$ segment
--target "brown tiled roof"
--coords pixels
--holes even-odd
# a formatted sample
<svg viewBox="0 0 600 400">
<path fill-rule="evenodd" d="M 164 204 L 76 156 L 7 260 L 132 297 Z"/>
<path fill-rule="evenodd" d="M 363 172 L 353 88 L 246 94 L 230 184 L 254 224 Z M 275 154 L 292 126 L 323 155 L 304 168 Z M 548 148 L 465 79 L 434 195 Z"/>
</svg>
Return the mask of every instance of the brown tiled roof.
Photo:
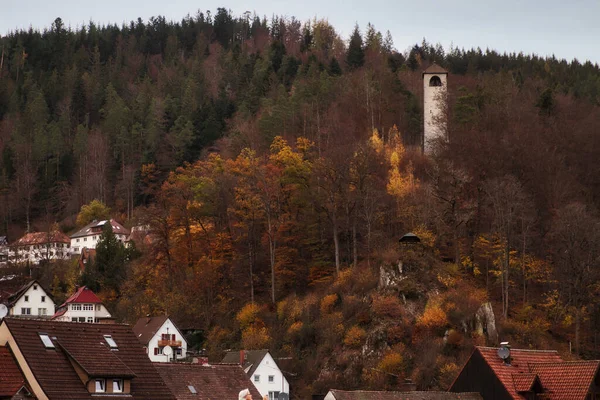
<svg viewBox="0 0 600 400">
<path fill-rule="evenodd" d="M 117 378 L 132 378 L 136 376 L 130 368 L 116 356 L 117 351 L 111 350 L 107 345 L 106 341 L 92 341 L 91 343 L 87 337 L 76 337 L 66 340 L 56 340 L 57 344 L 85 371 L 88 376 L 94 377 Z"/>
<path fill-rule="evenodd" d="M 89 393 L 76 372 L 68 355 L 73 352 L 78 361 L 98 373 L 108 375 L 112 367 L 105 364 L 107 360 L 103 355 L 100 362 L 89 360 L 98 357 L 99 344 L 105 345 L 104 335 L 111 335 L 119 348 L 111 354 L 136 375 L 131 381 L 131 396 L 110 395 L 113 400 L 139 399 L 152 400 L 171 400 L 173 396 L 158 374 L 135 335 L 127 325 L 60 322 L 44 320 L 28 320 L 12 318 L 5 318 L 3 322 L 7 327 L 45 394 L 51 399 L 78 400 L 97 398 Z M 39 333 L 46 333 L 56 345 L 56 349 L 46 349 L 39 337 Z M 68 347 L 69 353 L 64 351 Z"/>
<path fill-rule="evenodd" d="M 74 238 L 96 235 L 99 233 L 98 230 L 94 231 L 93 230 L 94 227 L 103 229 L 104 225 L 109 221 L 107 219 L 102 221 L 94 221 L 85 226 L 78 231 L 69 237 Z M 118 222 L 114 219 L 110 219 L 110 223 L 114 234 L 118 234 L 129 235 L 130 232 Z"/>
<path fill-rule="evenodd" d="M 22 288 L 30 283 L 30 278 L 22 276 L 4 276 L 0 281 L 0 304 L 8 304 L 11 297 L 16 293 L 22 290 Z"/>
<path fill-rule="evenodd" d="M 147 345 L 152 338 L 168 318 L 165 314 L 160 316 L 152 317 L 144 317 L 139 319 L 133 327 L 132 329 L 142 344 Z"/>
<path fill-rule="evenodd" d="M 244 370 L 248 369 L 247 375 L 252 376 L 254 372 L 258 367 L 263 359 L 269 352 L 266 348 L 261 350 L 244 350 L 244 358 L 245 362 L 242 366 Z M 222 361 L 222 363 L 235 363 L 239 364 L 240 360 L 240 351 L 229 351 L 225 356 Z"/>
<path fill-rule="evenodd" d="M 211 365 L 172 363 L 155 363 L 156 368 L 177 399 L 182 400 L 237 399 L 240 391 L 244 389 L 248 388 L 255 400 L 260 400 L 262 397 L 251 381 L 238 364 L 221 364 Z M 193 394 L 187 386 L 193 386 L 198 394 Z"/>
<path fill-rule="evenodd" d="M 336 400 L 481 400 L 482 398 L 479 393 L 457 393 L 447 392 L 425 391 L 398 392 L 390 391 L 345 391 L 332 389 L 331 392 Z"/>
<path fill-rule="evenodd" d="M 0 346 L 0 398 L 9 397 L 9 398 L 15 395 L 25 384 L 25 380 L 9 348 L 7 347 Z"/>
<path fill-rule="evenodd" d="M 563 361 L 556 351 L 540 350 L 533 350 L 511 349 L 510 353 L 511 357 L 510 364 L 506 364 L 503 360 L 498 357 L 498 348 L 484 347 L 477 347 L 475 351 L 479 351 L 482 356 L 511 396 L 515 399 L 520 399 L 515 382 L 514 376 L 523 373 L 530 374 L 529 365 L 536 363 L 552 363 L 550 364 L 562 363 Z M 542 386 L 544 384 L 542 379 Z"/>
<path fill-rule="evenodd" d="M 19 239 L 13 245 L 19 246 L 34 245 L 39 245 L 51 243 L 70 243 L 70 238 L 61 232 L 57 231 L 51 232 L 34 232 L 28 233 Z"/>
<path fill-rule="evenodd" d="M 543 387 L 550 399 L 573 400 L 579 399 L 584 400 L 598 372 L 600 361 L 596 360 L 594 361 L 576 361 L 557 363 L 537 363 L 529 365 L 531 372 L 537 374 L 541 381 Z"/>
</svg>

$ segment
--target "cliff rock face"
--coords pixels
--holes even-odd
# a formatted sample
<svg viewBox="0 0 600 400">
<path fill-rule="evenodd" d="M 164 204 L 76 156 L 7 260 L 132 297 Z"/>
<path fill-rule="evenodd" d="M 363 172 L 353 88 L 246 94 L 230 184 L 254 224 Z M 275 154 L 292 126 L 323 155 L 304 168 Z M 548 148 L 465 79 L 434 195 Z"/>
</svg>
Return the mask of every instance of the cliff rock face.
<svg viewBox="0 0 600 400">
<path fill-rule="evenodd" d="M 489 344 L 498 345 L 498 333 L 496 327 L 495 320 L 495 316 L 490 302 L 482 304 L 476 313 L 475 318 L 475 330 L 481 335 L 485 335 Z"/>
<path fill-rule="evenodd" d="M 396 265 L 381 265 L 380 267 L 379 282 L 378 286 L 379 290 L 396 286 L 398 283 L 406 278 L 403 274 L 403 268 L 404 266 L 402 261 L 398 261 Z"/>
</svg>

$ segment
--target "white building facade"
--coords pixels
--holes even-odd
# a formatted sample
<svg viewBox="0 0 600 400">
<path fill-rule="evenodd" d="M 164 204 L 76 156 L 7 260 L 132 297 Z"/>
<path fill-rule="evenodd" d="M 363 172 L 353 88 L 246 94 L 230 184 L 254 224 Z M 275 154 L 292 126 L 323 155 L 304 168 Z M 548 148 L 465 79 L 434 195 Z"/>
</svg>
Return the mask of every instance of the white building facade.
<svg viewBox="0 0 600 400">
<path fill-rule="evenodd" d="M 55 309 L 55 305 L 53 300 L 37 281 L 32 281 L 9 298 L 9 304 L 6 305 L 9 309 L 8 314 L 11 316 L 29 318 L 50 318 L 54 313 Z"/>
<path fill-rule="evenodd" d="M 8 261 L 15 263 L 25 263 L 38 264 L 43 261 L 65 260 L 71 258 L 72 254 L 69 237 L 60 232 L 33 232 L 25 235 L 8 248 Z"/>
<path fill-rule="evenodd" d="M 434 151 L 436 141 L 447 138 L 446 109 L 448 72 L 444 69 L 434 63 L 423 72 L 424 118 L 423 149 L 425 154 L 430 154 Z"/>
<path fill-rule="evenodd" d="M 250 378 L 253 383 L 262 396 L 268 395 L 269 400 L 274 400 L 278 399 L 279 394 L 283 392 L 289 394 L 289 383 L 273 358 L 269 352 L 267 353 L 253 372 Z"/>
<path fill-rule="evenodd" d="M 75 254 L 80 254 L 83 248 L 95 249 L 97 244 L 100 239 L 105 224 L 110 223 L 114 234 L 118 240 L 125 244 L 131 233 L 119 223 L 113 219 L 109 220 L 95 221 L 85 226 L 70 237 L 70 246 Z"/>
<path fill-rule="evenodd" d="M 52 319 L 57 321 L 74 322 L 98 323 L 102 320 L 111 319 L 112 317 L 99 298 L 88 288 L 84 287 L 78 289 L 75 294 L 65 301 L 57 310 Z"/>
<path fill-rule="evenodd" d="M 187 351 L 187 343 L 180 331 L 177 328 L 169 318 L 168 318 L 148 343 L 147 348 L 149 358 L 154 362 L 168 362 L 185 358 Z M 165 354 L 164 348 L 167 346 L 171 347 L 172 353 L 169 355 Z"/>
</svg>

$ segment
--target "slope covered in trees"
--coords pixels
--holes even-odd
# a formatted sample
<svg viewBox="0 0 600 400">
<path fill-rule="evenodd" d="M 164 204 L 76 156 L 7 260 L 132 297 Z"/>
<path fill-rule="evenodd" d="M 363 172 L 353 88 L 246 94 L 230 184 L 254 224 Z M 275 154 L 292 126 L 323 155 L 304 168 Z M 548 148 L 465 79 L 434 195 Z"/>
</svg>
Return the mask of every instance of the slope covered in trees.
<svg viewBox="0 0 600 400">
<path fill-rule="evenodd" d="M 141 257 L 127 265 L 124 280 L 103 288 L 120 318 L 133 322 L 138 315 L 167 311 L 178 320 L 203 332 L 197 340 L 216 358 L 226 348 L 270 346 L 278 355 L 294 358 L 292 384 L 304 395 L 338 385 L 349 387 L 393 387 L 398 377 L 413 377 L 422 388 L 445 388 L 473 343 L 484 343 L 486 338 L 472 328 L 472 317 L 482 303 L 492 301 L 502 337 L 519 346 L 574 348 L 574 356 L 597 357 L 598 296 L 600 175 L 596 163 L 600 156 L 600 73 L 598 65 L 485 50 L 444 49 L 422 42 L 403 54 L 394 49 L 391 37 L 368 25 L 363 33 L 358 26 L 347 42 L 324 20 L 303 23 L 292 18 L 237 17 L 220 8 L 172 23 L 160 17 L 119 27 L 90 25 L 72 32 L 58 18 L 47 31 L 16 32 L 0 39 L 3 55 L 0 67 L 0 139 L 3 231 L 14 237 L 25 229 L 60 221 L 67 230 L 81 206 L 95 199 L 105 202 L 122 220 L 151 226 Z M 447 124 L 450 138 L 431 159 L 416 150 L 422 130 L 422 70 L 434 61 L 450 70 Z M 418 232 L 424 243 L 420 249 L 399 249 L 398 238 L 408 231 Z M 397 270 L 400 259 L 403 273 L 393 285 L 380 285 L 380 267 Z M 48 279 L 66 289 L 58 274 Z"/>
</svg>

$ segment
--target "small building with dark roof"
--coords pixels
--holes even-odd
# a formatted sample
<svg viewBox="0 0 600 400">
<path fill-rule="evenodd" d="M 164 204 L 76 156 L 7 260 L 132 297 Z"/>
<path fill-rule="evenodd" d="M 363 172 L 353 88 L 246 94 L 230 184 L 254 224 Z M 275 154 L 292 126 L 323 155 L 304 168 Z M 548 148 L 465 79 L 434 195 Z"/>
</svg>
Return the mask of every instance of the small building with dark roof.
<svg viewBox="0 0 600 400">
<path fill-rule="evenodd" d="M 482 347 L 476 347 L 459 374 L 448 390 L 452 392 L 479 392 L 484 399 L 507 400 L 522 400 L 536 398 L 541 398 L 551 400 L 583 400 L 597 397 L 600 393 L 600 378 L 599 373 L 600 361 L 564 361 L 556 351 L 509 349 L 499 352 L 500 348 Z"/>
<path fill-rule="evenodd" d="M 130 231 L 114 219 L 109 219 L 111 220 L 94 221 L 88 224 L 70 236 L 70 245 L 75 254 L 79 254 L 83 248 L 91 249 L 95 249 L 98 242 L 103 231 L 105 224 L 109 223 L 117 239 L 123 243 L 125 243 L 130 235 Z"/>
<path fill-rule="evenodd" d="M 140 318 L 133 327 L 133 331 L 145 348 L 151 361 L 156 362 L 167 362 L 186 358 L 187 354 L 187 342 L 183 334 L 179 329 L 166 314 L 161 316 Z M 168 345 L 172 350 L 171 354 L 166 354 L 165 349 Z"/>
<path fill-rule="evenodd" d="M 118 324 L 80 324 L 42 320 L 29 320 L 10 318 L 5 318 L 0 325 L 0 347 L 9 348 L 25 379 L 25 383 L 36 397 L 40 399 L 59 400 L 70 399 L 74 400 L 97 399 L 103 396 L 115 400 L 173 400 L 174 397 L 146 355 L 144 350 L 129 326 Z"/>
<path fill-rule="evenodd" d="M 254 399 L 260 400 L 262 396 L 242 369 L 239 364 L 220 364 L 210 365 L 206 364 L 170 363 L 157 363 L 155 367 L 177 400 L 237 399 L 240 391 L 248 388 Z"/>
<path fill-rule="evenodd" d="M 479 393 L 455 393 L 435 391 L 410 391 L 406 392 L 396 391 L 364 391 L 360 390 L 354 391 L 348 391 L 332 389 L 325 397 L 325 400 L 481 400 Z"/>
<path fill-rule="evenodd" d="M 44 289 L 42 285 L 36 280 L 31 280 L 18 288 L 11 290 L 10 286 L 0 289 L 0 303 L 6 307 L 8 316 L 27 318 L 49 318 L 54 314 L 55 308 L 55 303 L 50 293 Z M 23 282 L 15 277 L 16 282 Z M 0 286 L 4 287 L 4 280 Z M 5 316 L 0 314 L 0 319 Z"/>
<path fill-rule="evenodd" d="M 282 371 L 267 349 L 260 350 L 249 350 L 231 351 L 226 354 L 222 361 L 224 363 L 239 363 L 252 381 L 262 396 L 268 395 L 270 400 L 276 400 L 280 393 L 285 393 L 290 394 L 289 384 Z"/>
</svg>

